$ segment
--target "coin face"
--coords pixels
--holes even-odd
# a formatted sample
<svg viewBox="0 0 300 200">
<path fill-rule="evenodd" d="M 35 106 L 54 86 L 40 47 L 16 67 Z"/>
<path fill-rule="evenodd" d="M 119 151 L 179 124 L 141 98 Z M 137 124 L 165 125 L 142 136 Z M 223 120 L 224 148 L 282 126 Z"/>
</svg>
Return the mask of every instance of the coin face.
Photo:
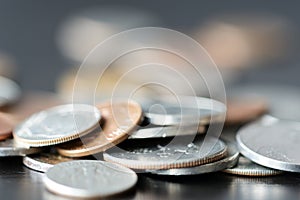
<svg viewBox="0 0 300 200">
<path fill-rule="evenodd" d="M 68 141 L 79 137 L 88 133 L 96 127 L 98 126 L 100 118 L 100 111 L 96 107 L 88 105 L 80 104 L 68 104 L 51 108 L 35 114 L 30 117 L 23 122 L 14 129 L 13 132 L 14 137 L 18 142 L 23 143 L 29 146 L 44 146 L 56 144 Z"/>
<path fill-rule="evenodd" d="M 42 154 L 38 154 L 27 156 L 26 155 L 23 159 L 23 164 L 29 168 L 34 170 L 42 172 L 46 172 L 49 169 L 55 165 L 60 163 L 65 162 L 76 160 L 75 158 L 70 158 L 59 155 L 55 153 L 40 153 Z"/>
<path fill-rule="evenodd" d="M 80 161 L 74 161 L 61 163 L 56 165 L 48 170 L 45 175 L 43 181 L 47 189 L 55 193 L 67 196 L 82 198 L 86 198 L 103 197 L 113 195 L 125 191 L 129 189 L 135 185 L 137 181 L 137 175 L 131 170 L 122 166 L 116 164 L 100 161 L 82 160 Z"/>
<path fill-rule="evenodd" d="M 180 138 L 176 137 L 178 139 L 167 143 L 165 143 L 162 139 L 149 141 L 149 139 L 134 144 L 128 145 L 122 148 L 116 147 L 108 150 L 103 154 L 104 160 L 115 163 L 118 163 L 127 167 L 135 169 L 140 169 L 144 170 L 151 169 L 167 169 L 187 167 L 191 167 L 211 162 L 220 159 L 224 157 L 226 153 L 226 145 L 221 141 L 214 138 L 206 138 L 204 141 L 204 136 L 198 139 L 193 142 L 183 142 L 184 138 Z"/>
<path fill-rule="evenodd" d="M 214 162 L 201 165 L 193 167 L 172 169 L 164 170 L 152 170 L 146 171 L 153 174 L 162 175 L 172 175 L 176 176 L 185 175 L 195 175 L 220 171 L 224 169 L 229 168 L 233 166 L 237 163 L 239 156 L 239 151 L 238 151 L 236 146 L 232 143 L 226 143 L 227 147 L 227 156 L 220 160 Z"/>
<path fill-rule="evenodd" d="M 13 81 L 7 78 L 0 76 L 0 107 L 2 106 L 16 102 L 19 98 L 21 94 L 21 91 L 19 86 Z"/>
<path fill-rule="evenodd" d="M 101 152 L 111 147 L 112 147 L 128 138 L 129 134 L 134 131 L 137 126 L 141 120 L 142 116 L 142 111 L 141 106 L 137 103 L 133 101 L 126 101 L 122 102 L 117 102 L 113 103 L 109 102 L 101 104 L 97 106 L 100 111 L 102 115 L 103 123 L 102 127 L 96 129 L 91 133 L 83 137 L 76 141 L 72 141 L 68 143 L 60 145 L 57 149 L 60 154 L 65 156 L 74 157 L 78 157 L 85 156 Z"/>
<path fill-rule="evenodd" d="M 160 100 L 150 102 L 142 106 L 146 116 L 152 124 L 159 125 L 168 125 L 199 124 L 209 124 L 211 120 L 216 119 L 226 113 L 226 106 L 222 103 L 211 99 L 198 97 L 188 96 L 184 96 L 178 97 L 178 101 L 177 101 L 170 97 L 166 96 L 167 97 L 160 98 Z"/>
<path fill-rule="evenodd" d="M 268 176 L 277 175 L 282 173 L 282 171 L 276 170 L 269 168 L 264 167 L 252 162 L 253 161 L 251 161 L 243 156 L 240 156 L 238 160 L 237 165 L 232 168 L 230 168 L 223 170 L 223 172 L 236 175 L 249 176 Z"/>
<path fill-rule="evenodd" d="M 7 117 L 5 113 L 1 113 L 0 111 L 0 141 L 3 140 L 4 140 L 10 137 L 12 133 L 13 126 L 13 122 Z"/>
<path fill-rule="evenodd" d="M 299 142 L 300 144 L 300 123 L 296 122 L 283 120 L 279 120 L 275 118 L 269 117 L 263 117 L 262 119 L 244 127 L 238 131 L 236 138 L 239 149 L 242 154 L 250 160 L 263 166 L 284 171 L 300 172 L 300 157 L 299 153 L 300 149 Z"/>
<path fill-rule="evenodd" d="M 0 157 L 15 156 L 25 156 L 25 155 L 37 153 L 41 151 L 43 149 L 39 148 L 27 148 L 19 145 L 12 139 L 7 139 L 3 141 L 0 141 Z"/>
</svg>

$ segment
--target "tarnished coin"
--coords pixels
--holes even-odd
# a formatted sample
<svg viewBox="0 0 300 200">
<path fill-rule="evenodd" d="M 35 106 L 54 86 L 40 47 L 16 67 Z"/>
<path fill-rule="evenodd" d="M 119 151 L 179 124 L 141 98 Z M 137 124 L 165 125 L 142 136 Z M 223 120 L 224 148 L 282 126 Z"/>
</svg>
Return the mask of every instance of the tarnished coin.
<svg viewBox="0 0 300 200">
<path fill-rule="evenodd" d="M 190 126 L 163 126 L 146 128 L 142 128 L 132 133 L 132 135 L 128 138 L 130 139 L 134 139 L 153 138 L 160 138 L 171 137 L 189 135 L 195 135 L 199 133 L 204 133 L 206 128 L 207 127 L 203 126 L 192 125 Z"/>
<path fill-rule="evenodd" d="M 226 157 L 220 160 L 210 163 L 197 166 L 193 167 L 183 168 L 172 169 L 164 170 L 150 170 L 146 171 L 149 172 L 153 174 L 162 175 L 172 175 L 176 176 L 185 175 L 195 175 L 220 171 L 224 169 L 229 168 L 233 166 L 237 163 L 239 156 L 239 152 L 236 147 L 235 144 L 231 143 L 226 143 L 228 148 Z"/>
<path fill-rule="evenodd" d="M 253 123 L 244 127 L 238 131 L 236 138 L 239 149 L 242 154 L 250 160 L 263 166 L 284 171 L 300 172 L 300 157 L 299 153 L 300 149 L 300 133 L 299 135 L 300 127 L 300 123 L 296 122 L 283 120 L 279 120 L 275 118 L 267 116 Z"/>
<path fill-rule="evenodd" d="M 154 169 L 167 169 L 187 167 L 191 167 L 211 162 L 218 160 L 222 158 L 226 155 L 226 151 L 227 147 L 223 142 L 214 138 L 207 137 L 204 141 L 204 137 L 199 138 L 193 142 L 188 141 L 184 142 L 184 138 L 176 138 L 170 142 L 166 142 L 160 139 L 155 141 L 149 141 L 149 139 L 145 142 L 139 141 L 139 143 L 129 145 L 121 148 L 117 147 L 108 150 L 103 154 L 104 160 L 111 162 L 120 164 L 130 168 L 137 169 L 147 170 Z"/>
<path fill-rule="evenodd" d="M 65 162 L 76 160 L 75 158 L 71 158 L 65 157 L 55 153 L 42 153 L 40 154 L 25 156 L 23 159 L 23 164 L 29 168 L 34 170 L 42 172 L 46 172 L 49 169 L 55 165 L 60 163 Z"/>
<path fill-rule="evenodd" d="M 199 97 L 187 96 L 182 96 L 178 97 L 178 101 L 170 97 L 167 96 L 159 100 L 146 103 L 143 107 L 146 116 L 152 124 L 159 125 L 169 125 L 192 124 L 209 124 L 211 120 L 217 120 L 220 116 L 225 115 L 226 111 L 226 106 L 222 103 L 211 99 Z"/>
<path fill-rule="evenodd" d="M 29 148 L 18 145 L 13 139 L 6 139 L 8 140 L 0 141 L 0 157 L 15 156 L 23 156 L 25 155 L 37 153 L 41 151 L 43 149 L 37 148 Z"/>
<path fill-rule="evenodd" d="M 230 168 L 223 170 L 223 172 L 236 175 L 247 176 L 268 176 L 277 175 L 282 173 L 282 171 L 264 167 L 252 162 L 253 161 L 251 161 L 243 156 L 240 156 L 238 160 L 238 161 L 237 165 L 232 168 Z"/>
<path fill-rule="evenodd" d="M 65 156 L 74 157 L 78 157 L 85 156 L 101 152 L 109 148 L 114 146 L 119 143 L 128 138 L 129 134 L 134 131 L 136 127 L 141 120 L 142 116 L 142 111 L 141 106 L 137 103 L 133 101 L 125 101 L 123 102 L 115 102 L 113 103 L 109 102 L 101 104 L 97 106 L 101 113 L 103 122 L 102 128 L 97 128 L 91 133 L 85 136 L 80 138 L 80 140 L 72 141 L 68 143 L 60 145 L 57 149 L 60 154 Z"/>
<path fill-rule="evenodd" d="M 17 126 L 13 131 L 14 138 L 19 142 L 25 144 L 29 146 L 43 146 L 52 145 L 65 142 L 71 140 L 78 138 L 82 135 L 84 135 L 88 133 L 92 130 L 99 126 L 99 121 L 101 116 L 99 111 L 96 107 L 88 105 L 82 104 L 68 104 L 54 107 L 35 114 L 30 117 L 26 120 Z"/>
<path fill-rule="evenodd" d="M 13 123 L 5 113 L 0 112 L 0 141 L 3 140 L 4 140 L 8 138 L 12 135 Z"/>
<path fill-rule="evenodd" d="M 0 107 L 2 106 L 16 102 L 19 98 L 21 94 L 21 90 L 19 86 L 13 81 L 9 79 L 2 76 L 0 76 Z"/>
<path fill-rule="evenodd" d="M 62 195 L 81 198 L 86 198 L 101 197 L 113 195 L 125 191 L 129 189 L 135 185 L 137 181 L 137 175 L 131 170 L 122 166 L 116 164 L 100 161 L 83 160 L 77 161 L 65 162 L 58 164 L 48 170 L 45 175 L 43 181 L 47 189 L 55 193 Z"/>
</svg>

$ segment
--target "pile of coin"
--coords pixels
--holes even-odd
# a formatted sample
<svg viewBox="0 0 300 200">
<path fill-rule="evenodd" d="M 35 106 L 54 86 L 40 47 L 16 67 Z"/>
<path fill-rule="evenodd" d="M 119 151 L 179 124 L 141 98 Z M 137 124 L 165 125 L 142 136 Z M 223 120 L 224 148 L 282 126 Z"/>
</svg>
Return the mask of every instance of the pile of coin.
<svg viewBox="0 0 300 200">
<path fill-rule="evenodd" d="M 264 114 L 267 110 L 265 103 L 259 103 L 247 110 L 242 103 L 233 102 L 226 108 L 225 104 L 209 98 L 186 96 L 177 97 L 180 103 L 167 96 L 160 96 L 141 103 L 126 99 L 111 100 L 106 102 L 100 102 L 95 105 L 81 104 L 65 104 L 54 101 L 36 109 L 30 109 L 24 113 L 17 113 L 23 109 L 15 109 L 26 103 L 23 97 L 12 108 L 5 108 L 0 115 L 0 157 L 13 156 L 23 156 L 23 163 L 30 169 L 46 173 L 43 180 L 46 188 L 55 193 L 62 195 L 76 197 L 101 197 L 113 195 L 132 188 L 137 182 L 136 172 L 149 174 L 171 176 L 196 175 L 221 171 L 230 174 L 248 176 L 267 176 L 280 174 L 284 171 L 295 172 L 300 172 L 300 158 L 297 153 L 299 141 L 300 123 L 283 120 Z M 221 124 L 225 118 L 225 128 L 220 138 L 209 132 L 209 128 Z M 256 120 L 240 128 L 235 137 L 235 133 L 229 134 L 225 132 L 235 125 L 239 125 L 254 119 Z M 239 112 L 245 110 L 244 115 Z"/>
</svg>

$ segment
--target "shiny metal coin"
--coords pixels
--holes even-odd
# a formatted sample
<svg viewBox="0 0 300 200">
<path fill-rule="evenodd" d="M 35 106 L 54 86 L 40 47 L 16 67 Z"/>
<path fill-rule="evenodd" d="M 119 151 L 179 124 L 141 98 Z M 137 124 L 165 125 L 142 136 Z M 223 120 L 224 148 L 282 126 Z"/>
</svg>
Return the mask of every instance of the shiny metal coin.
<svg viewBox="0 0 300 200">
<path fill-rule="evenodd" d="M 48 170 L 45 175 L 43 181 L 47 189 L 55 193 L 62 195 L 81 198 L 86 198 L 101 197 L 113 195 L 127 190 L 134 186 L 137 181 L 137 175 L 131 170 L 122 166 L 116 164 L 100 161 L 83 160 L 85 161 L 74 161 L 61 163 L 56 165 Z"/>
<path fill-rule="evenodd" d="M 75 139 L 90 132 L 92 130 L 96 128 L 99 124 L 100 116 L 101 118 L 100 111 L 96 107 L 88 105 L 80 104 L 68 104 L 54 107 L 35 114 L 30 117 L 14 129 L 13 132 L 14 137 L 18 142 L 23 143 L 29 146 L 43 146 L 52 145 L 64 142 Z"/>
<path fill-rule="evenodd" d="M 0 144 L 0 157 L 15 156 L 24 156 L 30 154 L 38 153 L 41 152 L 42 149 L 38 148 L 29 148 L 18 145 L 13 139 L 6 139 L 8 140 L 1 141 Z"/>
<path fill-rule="evenodd" d="M 23 159 L 23 164 L 29 168 L 34 170 L 42 172 L 46 172 L 49 169 L 55 165 L 60 163 L 65 162 L 76 160 L 75 158 L 70 158 L 66 157 L 53 153 L 42 153 L 40 154 L 25 156 Z"/>
<path fill-rule="evenodd" d="M 223 170 L 223 172 L 236 175 L 247 176 L 270 176 L 277 175 L 282 173 L 282 171 L 264 167 L 252 162 L 253 161 L 251 161 L 243 156 L 240 156 L 238 160 L 238 161 L 237 165 L 232 168 L 230 168 Z"/>
<path fill-rule="evenodd" d="M 189 135 L 195 135 L 199 133 L 204 133 L 204 132 L 206 128 L 203 126 L 192 125 L 190 126 L 163 126 L 147 128 L 142 128 L 132 133 L 132 135 L 127 139 L 135 139 L 154 138 L 160 138 L 171 137 Z"/>
<path fill-rule="evenodd" d="M 150 102 L 143 105 L 145 116 L 149 119 L 150 123 L 157 125 L 169 125 L 192 124 L 209 124 L 211 120 L 218 120 L 219 117 L 225 115 L 226 111 L 226 106 L 222 103 L 211 99 L 199 97 L 187 96 L 181 96 L 175 100 L 172 98 L 167 96 L 159 99 L 161 100 Z"/>
<path fill-rule="evenodd" d="M 284 171 L 300 172 L 300 157 L 299 153 L 300 149 L 300 133 L 299 135 L 300 127 L 300 123 L 296 122 L 281 120 L 271 117 L 267 116 L 239 130 L 236 138 L 239 150 L 246 157 L 252 161 L 261 165 L 267 167 Z"/>
<path fill-rule="evenodd" d="M 10 104 L 15 102 L 19 99 L 21 94 L 21 90 L 19 86 L 13 81 L 7 78 L 0 76 L 0 107 L 5 105 Z"/>
<path fill-rule="evenodd" d="M 142 116 L 142 110 L 141 106 L 137 103 L 133 101 L 125 101 L 116 103 L 107 102 L 99 105 L 97 107 L 102 114 L 103 121 L 103 125 L 85 136 L 80 138 L 80 140 L 73 141 L 60 145 L 57 149 L 60 154 L 65 156 L 74 157 L 78 157 L 90 155 L 101 152 L 107 149 L 112 147 L 128 138 L 131 132 L 133 132 L 138 124 L 141 120 Z"/>
<path fill-rule="evenodd" d="M 195 175 L 220 171 L 234 166 L 237 162 L 239 157 L 239 152 L 236 147 L 235 144 L 231 143 L 226 143 L 228 148 L 226 157 L 220 160 L 210 163 L 197 166 L 193 167 L 185 168 L 172 169 L 164 170 L 150 170 L 146 171 L 149 172 L 153 174 L 162 175 L 172 175 L 176 176 L 185 175 Z"/>
<path fill-rule="evenodd" d="M 138 144 L 134 145 L 134 144 L 128 146 L 123 149 L 116 147 L 108 150 L 103 154 L 104 160 L 111 162 L 120 164 L 130 168 L 137 169 L 167 169 L 187 167 L 191 167 L 211 162 L 218 160 L 222 158 L 226 155 L 226 151 L 227 147 L 223 142 L 214 138 L 203 138 L 198 139 L 193 142 L 188 141 L 184 142 L 184 138 L 175 137 L 170 143 L 165 144 L 160 140 L 155 142 L 148 139 L 144 145 L 140 140 Z"/>
</svg>

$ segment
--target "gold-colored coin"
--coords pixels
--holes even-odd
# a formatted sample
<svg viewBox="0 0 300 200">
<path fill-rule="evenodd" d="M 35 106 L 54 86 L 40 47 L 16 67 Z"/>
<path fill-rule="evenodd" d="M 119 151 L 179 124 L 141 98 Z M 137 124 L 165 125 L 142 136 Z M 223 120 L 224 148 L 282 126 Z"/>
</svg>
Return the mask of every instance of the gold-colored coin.
<svg viewBox="0 0 300 200">
<path fill-rule="evenodd" d="M 140 123 L 142 116 L 142 111 L 141 106 L 137 103 L 133 101 L 126 101 L 122 102 L 114 103 L 109 102 L 101 104 L 97 106 L 101 113 L 103 123 L 102 127 L 98 128 L 88 135 L 84 136 L 77 140 L 73 141 L 60 145 L 57 149 L 60 154 L 65 156 L 74 157 L 78 157 L 90 155 L 98 153 L 104 151 L 109 148 L 112 147 L 128 138 L 130 134 L 135 130 L 136 126 Z"/>
</svg>

